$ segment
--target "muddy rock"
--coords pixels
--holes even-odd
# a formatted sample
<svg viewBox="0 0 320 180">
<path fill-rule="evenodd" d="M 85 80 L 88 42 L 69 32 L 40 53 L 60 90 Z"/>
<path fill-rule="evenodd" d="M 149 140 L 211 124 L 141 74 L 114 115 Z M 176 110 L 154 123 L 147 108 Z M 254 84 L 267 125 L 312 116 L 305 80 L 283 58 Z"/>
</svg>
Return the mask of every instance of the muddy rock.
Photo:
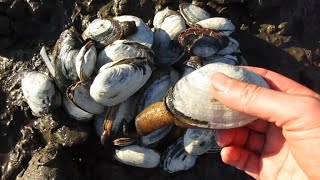
<svg viewBox="0 0 320 180">
<path fill-rule="evenodd" d="M 53 144 L 48 144 L 45 148 L 38 151 L 34 154 L 28 164 L 28 167 L 17 176 L 16 180 L 27 180 L 32 179 L 36 180 L 49 179 L 79 179 L 80 174 L 77 170 L 73 168 L 71 156 L 67 156 L 70 154 L 64 152 L 61 147 Z"/>
</svg>

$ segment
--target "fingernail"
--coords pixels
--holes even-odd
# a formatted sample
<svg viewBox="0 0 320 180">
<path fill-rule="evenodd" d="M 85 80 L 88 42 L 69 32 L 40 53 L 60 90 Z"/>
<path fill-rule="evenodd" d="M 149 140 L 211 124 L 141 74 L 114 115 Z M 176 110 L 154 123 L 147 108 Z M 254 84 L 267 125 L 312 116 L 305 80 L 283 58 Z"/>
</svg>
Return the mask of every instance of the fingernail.
<svg viewBox="0 0 320 180">
<path fill-rule="evenodd" d="M 231 78 L 221 73 L 215 73 L 212 75 L 211 84 L 212 82 L 212 86 L 215 90 L 219 91 L 223 91 L 222 92 L 226 89 L 226 84 L 227 84 L 226 82 Z"/>
</svg>

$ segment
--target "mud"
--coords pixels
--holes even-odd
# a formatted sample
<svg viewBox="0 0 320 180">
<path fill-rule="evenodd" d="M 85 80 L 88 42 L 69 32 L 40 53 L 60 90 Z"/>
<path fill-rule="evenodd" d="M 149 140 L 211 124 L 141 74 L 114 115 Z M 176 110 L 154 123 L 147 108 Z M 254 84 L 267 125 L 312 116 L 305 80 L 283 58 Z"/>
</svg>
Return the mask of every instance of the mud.
<svg viewBox="0 0 320 180">
<path fill-rule="evenodd" d="M 195 166 L 191 170 L 171 175 L 164 172 L 159 168 L 151 169 L 143 169 L 126 166 L 113 160 L 111 150 L 105 148 L 100 145 L 99 138 L 95 134 L 91 123 L 79 123 L 70 118 L 62 109 L 58 109 L 51 114 L 41 118 L 34 117 L 23 98 L 20 87 L 20 80 L 24 71 L 35 70 L 49 74 L 39 56 L 40 46 L 45 45 L 51 48 L 61 32 L 66 28 L 74 26 L 80 33 L 90 21 L 97 17 L 106 17 L 124 14 L 132 14 L 140 17 L 150 25 L 155 12 L 167 5 L 177 10 L 178 5 L 177 1 L 167 0 L 148 1 L 144 0 L 116 0 L 112 1 L 94 0 L 67 1 L 47 0 L 1 0 L 0 5 L 0 143 L 0 178 L 5 179 L 112 179 L 118 178 L 125 179 L 139 178 L 145 179 L 251 179 L 244 173 L 223 163 L 219 154 L 208 154 L 199 158 Z M 315 90 L 320 93 L 320 70 L 320 10 L 320 3 L 316 0 L 273 0 L 269 1 L 251 0 L 214 0 L 210 1 L 193 1 L 207 10 L 214 16 L 223 16 L 232 20 L 239 30 L 231 36 L 239 40 L 241 50 L 249 65 L 267 68 L 287 76 Z"/>
</svg>

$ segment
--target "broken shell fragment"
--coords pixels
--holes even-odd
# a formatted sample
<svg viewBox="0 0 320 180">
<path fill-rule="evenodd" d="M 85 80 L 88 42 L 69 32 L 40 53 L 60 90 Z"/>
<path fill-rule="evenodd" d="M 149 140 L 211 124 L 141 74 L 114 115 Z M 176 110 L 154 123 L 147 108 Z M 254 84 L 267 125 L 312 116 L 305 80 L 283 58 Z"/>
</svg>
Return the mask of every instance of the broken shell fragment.
<svg viewBox="0 0 320 180">
<path fill-rule="evenodd" d="M 159 153 L 151 149 L 143 147 L 136 145 L 131 145 L 116 150 L 115 153 L 114 158 L 118 161 L 125 164 L 132 166 L 146 168 L 153 168 L 157 166 L 160 162 L 160 157 Z"/>
<path fill-rule="evenodd" d="M 214 143 L 215 133 L 215 131 L 206 129 L 194 128 L 189 128 L 184 135 L 183 141 L 183 145 L 185 150 L 188 154 L 195 155 L 201 155 L 205 153 L 211 148 Z"/>
<path fill-rule="evenodd" d="M 50 77 L 42 73 L 41 73 L 33 71 L 31 72 L 27 72 L 24 76 L 21 81 L 21 86 L 22 92 L 33 114 L 34 115 L 39 117 L 45 114 L 50 112 L 53 109 L 61 105 L 61 97 L 60 95 L 55 88 L 53 81 Z"/>
</svg>

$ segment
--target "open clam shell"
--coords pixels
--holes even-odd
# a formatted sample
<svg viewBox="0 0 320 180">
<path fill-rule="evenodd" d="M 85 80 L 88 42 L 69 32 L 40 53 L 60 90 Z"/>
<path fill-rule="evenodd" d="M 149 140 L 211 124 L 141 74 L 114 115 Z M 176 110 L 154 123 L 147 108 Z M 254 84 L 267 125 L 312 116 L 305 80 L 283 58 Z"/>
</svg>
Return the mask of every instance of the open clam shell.
<svg viewBox="0 0 320 180">
<path fill-rule="evenodd" d="M 189 128 L 184 135 L 183 142 L 184 148 L 187 153 L 193 155 L 201 155 L 205 153 L 211 148 L 214 143 L 215 133 L 215 131 L 211 130 L 195 128 Z"/>
<path fill-rule="evenodd" d="M 93 99 L 97 102 L 103 105 L 108 106 L 112 106 L 120 103 L 124 101 L 140 89 L 147 81 L 151 75 L 152 71 L 149 61 L 145 58 L 136 58 L 132 59 L 129 59 L 116 62 L 111 66 L 105 69 L 98 74 L 94 80 L 90 88 L 90 94 Z"/>
<path fill-rule="evenodd" d="M 228 46 L 229 40 L 227 37 L 219 35 L 220 34 L 216 31 L 208 29 L 198 28 L 190 28 L 180 33 L 178 40 L 180 44 L 184 47 L 191 53 L 194 55 L 205 58 L 210 56 L 214 54 L 220 50 Z"/>
<path fill-rule="evenodd" d="M 61 102 L 61 98 L 59 93 L 57 92 L 53 83 L 53 80 L 48 76 L 42 73 L 41 73 L 33 71 L 32 72 L 28 72 L 24 74 L 24 76 L 21 81 L 21 86 L 22 92 L 29 106 L 32 111 L 33 115 L 37 116 L 41 116 L 45 114 L 50 112 L 53 108 L 60 106 Z"/>
<path fill-rule="evenodd" d="M 100 114 L 106 111 L 106 107 L 94 101 L 90 95 L 89 91 L 90 85 L 89 83 L 86 84 L 79 82 L 75 84 L 74 84 L 68 88 L 66 93 L 68 97 L 73 103 L 76 106 L 80 108 L 89 113 L 94 114 Z"/>
<path fill-rule="evenodd" d="M 197 157 L 196 155 L 191 155 L 187 153 L 184 149 L 183 145 L 183 141 L 181 137 L 180 139 L 177 140 L 177 142 L 168 147 L 167 152 L 165 153 L 163 162 L 162 167 L 166 172 L 173 173 L 178 171 L 187 170 L 193 167 L 196 161 Z"/>
<path fill-rule="evenodd" d="M 211 78 L 214 73 L 222 73 L 232 78 L 257 85 L 258 86 L 269 88 L 269 86 L 265 80 L 259 75 L 241 67 L 220 63 L 213 63 L 205 66 L 192 72 L 188 75 L 178 81 L 174 87 L 170 89 L 165 99 L 165 104 L 167 108 L 176 118 L 177 123 L 181 122 L 190 126 L 213 129 L 225 129 L 239 127 L 254 121 L 256 118 L 237 111 L 231 110 L 215 99 L 210 92 L 211 86 Z"/>
<path fill-rule="evenodd" d="M 131 145 L 116 150 L 115 153 L 114 158 L 118 161 L 125 164 L 132 166 L 146 168 L 153 168 L 157 166 L 160 162 L 160 154 L 157 152 L 151 149 L 143 147 L 136 145 Z"/>
<path fill-rule="evenodd" d="M 179 9 L 181 14 L 184 18 L 185 19 L 187 24 L 191 27 L 195 26 L 196 23 L 202 20 L 210 18 L 210 14 L 201 8 L 195 5 L 188 3 L 182 3 L 179 5 Z"/>
</svg>

